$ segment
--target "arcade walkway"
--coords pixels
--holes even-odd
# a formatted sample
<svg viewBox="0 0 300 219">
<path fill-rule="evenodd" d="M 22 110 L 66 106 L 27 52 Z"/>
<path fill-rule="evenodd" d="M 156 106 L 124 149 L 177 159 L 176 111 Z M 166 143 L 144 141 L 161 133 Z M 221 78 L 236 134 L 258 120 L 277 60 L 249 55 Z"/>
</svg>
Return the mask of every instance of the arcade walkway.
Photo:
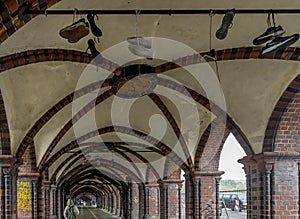
<svg viewBox="0 0 300 219">
<path fill-rule="evenodd" d="M 0 219 L 62 219 L 67 200 L 71 198 L 78 205 L 93 205 L 124 219 L 219 219 L 219 184 L 224 172 L 218 167 L 224 143 L 230 134 L 234 136 L 246 155 L 238 160 L 245 173 L 247 188 L 247 219 L 299 219 L 300 209 L 300 40 L 293 42 L 300 31 L 300 1 L 247 0 L 150 0 L 0 0 Z M 273 32 L 265 40 L 272 40 L 270 54 L 265 54 L 263 45 L 254 45 L 253 40 L 266 31 Z M 95 208 L 92 215 L 88 209 L 82 209 L 81 219 L 96 218 L 114 218 Z M 298 9 L 296 13 L 272 15 L 274 9 L 288 9 Z M 225 39 L 215 38 L 218 29 L 226 34 Z M 254 13 L 237 13 L 253 7 Z M 205 14 L 195 14 L 196 9 L 205 9 Z M 276 23 L 285 30 L 277 32 Z M 145 14 L 146 11 L 157 11 L 153 14 Z M 270 22 L 271 16 L 279 21 Z M 171 11 L 184 12 L 174 15 Z M 165 14 L 156 14 L 163 9 Z M 64 14 L 53 14 L 57 10 Z M 233 19 L 231 25 L 227 15 Z"/>
<path fill-rule="evenodd" d="M 103 210 L 97 209 L 99 208 L 87 207 L 79 207 L 80 214 L 78 218 L 79 219 L 118 219 L 119 217 L 112 215 L 108 213 Z"/>
</svg>

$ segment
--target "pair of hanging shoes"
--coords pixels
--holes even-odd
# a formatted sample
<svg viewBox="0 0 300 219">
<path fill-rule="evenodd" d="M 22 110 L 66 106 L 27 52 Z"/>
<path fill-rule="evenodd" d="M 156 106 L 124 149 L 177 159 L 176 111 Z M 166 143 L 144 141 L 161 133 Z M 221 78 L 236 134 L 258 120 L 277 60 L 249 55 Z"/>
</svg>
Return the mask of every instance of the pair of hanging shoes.
<svg viewBox="0 0 300 219">
<path fill-rule="evenodd" d="M 266 44 L 266 46 L 262 48 L 261 54 L 264 55 L 288 47 L 294 43 L 299 39 L 299 34 L 295 34 L 288 36 L 282 37 L 285 32 L 285 31 L 280 25 L 278 26 L 274 26 L 270 27 L 262 34 L 254 39 L 253 42 L 254 45 L 260 45 L 270 41 L 270 42 Z"/>
</svg>

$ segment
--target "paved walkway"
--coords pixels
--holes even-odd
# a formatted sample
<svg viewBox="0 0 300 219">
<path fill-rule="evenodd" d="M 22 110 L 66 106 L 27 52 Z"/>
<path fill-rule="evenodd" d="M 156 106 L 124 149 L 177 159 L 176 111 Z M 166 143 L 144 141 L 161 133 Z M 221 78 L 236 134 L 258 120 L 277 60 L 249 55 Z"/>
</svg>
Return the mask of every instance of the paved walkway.
<svg viewBox="0 0 300 219">
<path fill-rule="evenodd" d="M 79 207 L 80 214 L 78 219 L 111 219 L 118 219 L 120 218 L 107 212 L 101 209 L 99 209 L 92 207 Z"/>
</svg>

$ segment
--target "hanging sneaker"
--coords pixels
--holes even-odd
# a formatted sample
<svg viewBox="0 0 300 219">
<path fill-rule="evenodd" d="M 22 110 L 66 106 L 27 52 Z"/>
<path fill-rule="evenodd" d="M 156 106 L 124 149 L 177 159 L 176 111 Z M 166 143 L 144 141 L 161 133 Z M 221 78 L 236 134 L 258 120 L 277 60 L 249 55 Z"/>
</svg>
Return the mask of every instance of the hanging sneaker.
<svg viewBox="0 0 300 219">
<path fill-rule="evenodd" d="M 127 39 L 128 43 L 136 45 L 142 46 L 146 48 L 151 49 L 152 45 L 152 41 L 150 39 L 146 39 L 140 36 L 138 37 L 128 37 Z"/>
<path fill-rule="evenodd" d="M 130 44 L 129 43 L 128 48 L 130 51 L 131 52 L 135 55 L 147 58 L 148 59 L 153 59 L 154 53 L 155 52 L 151 49 L 148 49 L 142 46 L 134 45 L 135 44 Z"/>
<path fill-rule="evenodd" d="M 83 18 L 66 27 L 60 30 L 59 35 L 64 38 L 69 40 L 68 41 L 68 42 L 73 43 L 75 43 L 79 41 L 80 39 L 89 34 L 89 26 L 87 22 L 86 23 L 84 18 Z"/>
<path fill-rule="evenodd" d="M 88 42 L 88 48 L 91 52 L 93 58 L 96 63 L 96 64 L 100 64 L 103 63 L 103 58 L 100 52 L 96 49 L 95 44 L 95 42 L 91 39 L 89 39 Z"/>
<path fill-rule="evenodd" d="M 216 61 L 217 58 L 216 57 L 215 50 L 213 49 L 212 48 L 209 52 L 205 53 L 203 57 L 206 62 L 215 61 Z"/>
<path fill-rule="evenodd" d="M 270 27 L 262 34 L 253 40 L 253 44 L 256 45 L 258 45 L 266 43 L 268 41 L 272 40 L 277 37 L 280 36 L 282 36 L 285 32 L 281 26 L 280 25 L 276 27 Z"/>
<path fill-rule="evenodd" d="M 229 29 L 232 24 L 233 19 L 235 14 L 234 13 L 232 10 L 227 12 L 226 13 L 223 18 L 222 21 L 221 27 L 217 30 L 216 34 L 216 38 L 220 39 L 220 40 L 225 38 L 227 35 Z"/>
<path fill-rule="evenodd" d="M 102 35 L 102 32 L 100 28 L 98 27 L 97 26 L 94 19 L 97 15 L 89 14 L 88 13 L 87 18 L 88 20 L 90 25 L 91 31 L 93 34 L 98 40 L 99 43 L 99 37 L 103 36 Z"/>
<path fill-rule="evenodd" d="M 264 55 L 275 51 L 281 49 L 288 47 L 294 43 L 299 39 L 299 34 L 292 34 L 294 35 L 283 37 L 277 37 L 274 39 L 263 48 L 261 54 Z"/>
</svg>

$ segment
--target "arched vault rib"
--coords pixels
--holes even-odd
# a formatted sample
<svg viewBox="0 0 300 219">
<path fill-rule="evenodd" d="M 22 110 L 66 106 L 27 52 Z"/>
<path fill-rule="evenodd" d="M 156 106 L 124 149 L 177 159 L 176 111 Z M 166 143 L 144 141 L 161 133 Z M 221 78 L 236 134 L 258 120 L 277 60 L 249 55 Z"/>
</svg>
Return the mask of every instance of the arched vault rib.
<svg viewBox="0 0 300 219">
<path fill-rule="evenodd" d="M 81 176 L 85 174 L 88 174 L 92 176 L 97 178 L 97 177 L 102 179 L 100 180 L 104 180 L 110 182 L 116 186 L 121 186 L 122 184 L 122 183 L 116 180 L 112 177 L 111 177 L 104 171 L 101 172 L 95 169 L 91 170 L 87 168 L 83 169 L 85 168 L 81 168 L 80 171 L 77 171 L 81 174 L 75 176 L 74 172 L 69 174 L 74 174 L 72 175 L 67 174 L 67 176 L 71 176 L 66 180 L 67 179 L 61 179 L 63 180 L 59 183 L 61 184 L 69 182 L 70 183 L 75 182 L 71 180 L 73 179 L 75 180 L 77 179 Z M 85 167 L 89 166 L 87 165 L 85 165 Z"/>
<path fill-rule="evenodd" d="M 50 155 L 52 151 L 56 145 L 68 130 L 70 130 L 73 125 L 84 115 L 89 111 L 92 109 L 97 105 L 110 97 L 114 94 L 112 90 L 113 89 L 110 89 L 99 96 L 94 100 L 91 101 L 76 113 L 73 117 L 73 118 L 68 121 L 61 130 L 56 136 L 51 143 L 48 150 L 46 152 L 43 156 L 41 160 L 41 163 L 44 163 L 45 161 Z"/>
<path fill-rule="evenodd" d="M 111 167 L 113 168 L 111 169 L 115 169 L 125 174 L 129 177 L 134 181 L 139 183 L 143 183 L 142 182 L 139 177 L 125 167 L 116 163 L 115 163 L 113 167 L 110 161 L 105 160 L 101 160 L 101 164 L 105 166 L 106 170 L 107 169 Z M 60 184 L 67 181 L 70 181 L 70 179 L 75 177 L 76 179 L 76 175 L 83 170 L 85 170 L 90 167 L 94 167 L 89 163 L 87 164 L 83 164 L 79 167 L 76 167 L 76 169 L 73 169 L 66 173 L 67 174 L 63 176 L 65 177 L 59 179 L 58 184 Z M 118 178 L 118 175 L 114 175 L 110 173 L 106 172 L 104 173 L 106 174 L 112 178 Z M 96 160 L 92 160 L 91 162 L 96 162 Z M 100 170 L 104 172 L 102 169 Z"/>
<path fill-rule="evenodd" d="M 52 61 L 62 61 L 85 62 L 90 62 L 80 58 L 74 58 L 74 54 L 80 57 L 88 55 L 81 52 L 68 50 L 58 49 L 41 49 L 39 50 L 33 50 L 7 56 L 0 58 L 0 72 L 6 71 L 6 70 L 27 64 L 36 63 L 43 61 L 49 61 L 46 59 L 40 59 L 34 58 L 29 60 L 27 57 L 30 55 L 38 57 L 42 53 L 46 54 L 50 57 L 54 57 Z M 262 47 L 242 47 L 238 48 L 228 49 L 216 51 L 217 59 L 220 61 L 228 60 L 247 59 L 271 59 L 294 60 L 299 60 L 300 49 L 295 47 L 291 47 L 284 50 L 280 50 L 274 54 L 264 56 L 260 55 Z M 198 63 L 203 62 L 202 55 L 206 53 L 202 53 L 189 56 L 183 57 L 173 61 L 179 64 L 175 65 L 170 62 L 161 65 L 154 68 L 156 73 L 162 73 L 162 72 L 177 68 L 181 66 L 185 66 Z M 32 140 L 31 134 L 36 132 L 35 130 L 31 130 L 31 132 L 27 134 L 22 143 L 18 149 L 17 157 L 21 157 L 28 143 L 25 142 L 31 142 Z M 107 69 L 114 70 L 117 66 L 111 63 L 105 65 Z M 45 123 L 40 120 L 36 128 L 38 128 Z M 53 54 L 52 56 L 49 54 Z"/>
<path fill-rule="evenodd" d="M 117 132 L 129 135 L 145 141 L 155 146 L 162 151 L 166 152 L 165 153 L 164 155 L 166 155 L 170 154 L 170 158 L 172 158 L 174 162 L 181 165 L 183 169 L 189 169 L 188 165 L 178 156 L 173 152 L 171 148 L 170 148 L 166 145 L 153 137 L 150 136 L 142 132 L 127 127 L 119 126 L 108 126 L 110 127 L 106 127 L 93 131 L 92 131 L 82 136 L 77 139 L 77 143 L 81 144 L 80 143 L 91 138 L 100 134 L 100 135 L 110 133 Z M 52 150 L 53 150 L 55 146 L 52 146 L 54 147 L 48 149 L 49 153 L 50 155 Z M 45 166 L 41 167 L 39 168 L 41 169 L 45 169 Z M 43 164 L 47 163 L 44 160 Z"/>
<path fill-rule="evenodd" d="M 23 139 L 19 147 L 17 152 L 16 157 L 20 159 L 22 156 L 27 146 L 31 143 L 38 132 L 45 124 L 61 110 L 76 99 L 83 96 L 84 95 L 89 92 L 99 89 L 102 84 L 102 87 L 110 86 L 111 82 L 108 80 L 102 83 L 102 81 L 93 83 L 83 88 L 76 91 L 76 93 L 72 93 L 67 96 L 61 100 L 50 109 L 42 116 L 38 119 L 27 133 Z"/>
<path fill-rule="evenodd" d="M 71 168 L 76 161 L 77 160 L 72 160 L 73 164 L 70 163 L 65 169 L 64 172 L 69 173 L 75 174 L 77 173 L 76 171 L 80 172 L 81 170 L 85 170 L 87 168 L 94 168 L 94 166 L 88 163 L 89 164 L 81 164 L 81 165 L 76 167 L 76 169 L 72 168 L 74 169 Z M 106 172 L 103 170 L 100 171 L 104 173 L 108 176 L 112 176 L 109 178 L 116 178 L 116 176 L 118 176 L 116 171 L 112 168 L 109 166 L 107 166 L 106 169 L 107 169 L 111 172 Z M 57 184 L 59 184 L 63 182 L 64 180 L 64 176 L 62 175 L 60 175 L 56 181 L 57 181 Z M 58 175 L 59 169 L 57 169 L 51 178 L 51 179 L 55 180 L 57 173 Z M 119 177 L 119 178 L 120 181 L 125 180 Z M 79 158 L 83 157 L 81 156 L 83 155 L 79 155 Z"/>
<path fill-rule="evenodd" d="M 122 145 L 140 146 L 139 147 L 155 152 L 163 156 L 166 154 L 162 152 L 153 147 L 149 147 L 149 146 L 144 144 L 132 142 L 104 142 L 103 145 L 113 149 L 122 149 L 132 154 L 138 158 L 146 164 L 153 172 L 157 179 L 159 178 L 158 174 L 154 168 L 150 165 L 149 166 L 149 161 L 142 156 L 138 153 Z M 41 167 L 40 172 L 42 172 L 46 170 L 57 160 L 64 154 L 70 152 L 70 151 L 79 147 L 77 141 L 75 140 L 70 143 L 61 149 L 57 152 L 49 159 L 47 161 L 45 164 L 41 164 Z M 84 150 L 90 151 L 89 150 L 89 148 L 92 148 L 93 150 L 97 150 L 97 147 L 102 147 L 98 144 L 95 145 L 97 146 L 91 145 L 87 143 Z M 83 153 L 81 151 L 77 151 L 69 157 L 67 158 L 70 160 L 74 158 L 81 153 Z M 54 172 L 54 174 L 57 173 L 65 165 L 67 164 L 63 163 L 58 166 Z M 81 157 L 77 157 L 78 159 Z"/>
<path fill-rule="evenodd" d="M 241 130 L 234 122 L 226 112 L 225 112 L 219 107 L 211 101 L 205 97 L 198 93 L 192 89 L 184 86 L 179 85 L 177 82 L 164 79 L 160 79 L 159 84 L 165 87 L 176 90 L 177 86 L 181 88 L 180 93 L 189 96 L 208 110 L 213 112 L 212 113 L 217 117 L 215 120 L 219 120 L 219 122 L 226 122 L 226 126 L 235 136 L 247 155 L 253 155 L 254 153 L 253 149 L 252 149 L 248 140 Z M 197 157 L 202 156 L 198 152 Z"/>
<path fill-rule="evenodd" d="M 76 188 L 77 186 L 91 184 L 95 184 L 93 183 L 99 184 L 101 183 L 107 187 L 109 191 L 114 190 L 115 192 L 113 185 L 116 187 L 120 184 L 117 184 L 112 181 L 108 181 L 104 180 L 104 177 L 102 180 L 94 178 L 97 173 L 98 172 L 92 171 L 94 172 L 83 172 L 80 174 L 75 178 L 69 182 L 68 181 L 68 186 L 72 188 Z M 87 179 L 92 180 L 90 181 L 83 181 Z M 98 182 L 98 183 L 95 181 L 91 181 L 93 180 L 97 180 Z"/>
<path fill-rule="evenodd" d="M 168 120 L 168 121 L 172 128 L 177 138 L 185 155 L 185 159 L 184 160 L 186 159 L 189 166 L 192 168 L 193 164 L 192 161 L 191 156 L 184 138 L 178 125 L 173 116 L 170 112 L 167 107 L 164 103 L 160 98 L 159 96 L 153 93 L 152 93 L 148 95 L 152 101 L 153 101 Z"/>
</svg>

